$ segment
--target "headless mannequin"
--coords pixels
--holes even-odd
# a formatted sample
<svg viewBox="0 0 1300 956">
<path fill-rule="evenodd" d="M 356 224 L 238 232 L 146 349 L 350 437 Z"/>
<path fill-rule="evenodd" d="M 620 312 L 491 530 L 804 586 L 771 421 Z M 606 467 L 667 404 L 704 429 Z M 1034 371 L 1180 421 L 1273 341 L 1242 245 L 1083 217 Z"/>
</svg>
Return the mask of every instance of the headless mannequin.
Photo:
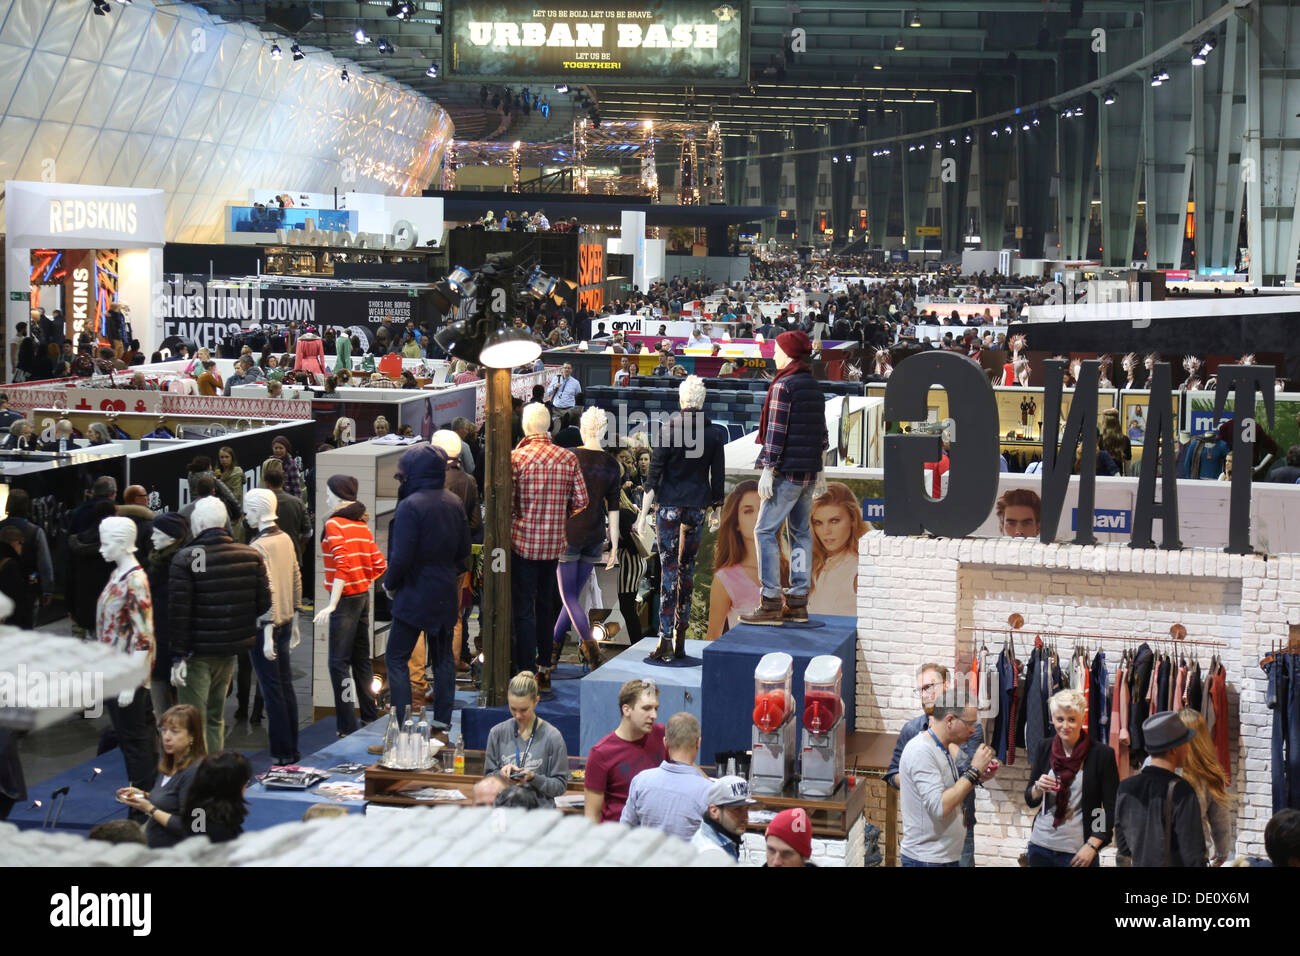
<svg viewBox="0 0 1300 956">
<path fill-rule="evenodd" d="M 274 510 L 268 506 L 263 495 L 246 495 L 244 501 L 244 514 L 248 527 L 257 529 L 259 532 L 275 525 L 276 521 Z M 273 637 L 274 627 L 271 621 L 271 611 L 267 611 L 263 625 L 263 656 L 271 662 L 276 659 Z"/>
<path fill-rule="evenodd" d="M 580 606 L 579 595 L 595 567 L 592 563 L 580 560 L 571 562 L 563 561 L 557 563 L 557 577 L 562 606 L 555 625 L 553 641 L 558 648 L 572 625 L 577 630 L 584 649 L 590 654 L 592 639 L 589 618 Z M 602 439 L 606 430 L 607 421 L 604 415 L 583 414 L 580 425 L 584 448 L 605 454 Z M 618 510 L 607 512 L 607 530 L 610 549 L 605 565 L 606 570 L 616 567 L 618 560 L 618 548 L 620 532 Z"/>
<path fill-rule="evenodd" d="M 134 522 L 125 534 L 110 526 L 107 531 L 101 527 L 101 540 L 100 553 L 104 560 L 115 565 L 110 580 L 115 581 L 125 577 L 134 570 L 144 573 L 135 557 Z M 119 693 L 118 705 L 124 707 L 131 703 L 135 694 L 135 687 Z M 147 656 L 148 652 L 132 650 L 131 654 Z M 149 633 L 148 638 L 152 645 L 153 635 Z"/>
</svg>

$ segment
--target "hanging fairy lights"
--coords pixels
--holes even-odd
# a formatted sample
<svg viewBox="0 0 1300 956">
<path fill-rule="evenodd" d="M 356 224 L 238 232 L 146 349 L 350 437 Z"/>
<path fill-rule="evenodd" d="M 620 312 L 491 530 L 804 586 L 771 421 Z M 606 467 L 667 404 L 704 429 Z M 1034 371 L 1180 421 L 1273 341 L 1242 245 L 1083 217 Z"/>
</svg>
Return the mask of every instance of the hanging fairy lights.
<svg viewBox="0 0 1300 956">
<path fill-rule="evenodd" d="M 574 130 L 574 143 L 573 147 L 574 163 L 577 169 L 576 189 L 580 193 L 585 195 L 588 191 L 588 183 L 585 165 L 586 151 L 587 119 L 583 117 L 576 120 Z"/>
<path fill-rule="evenodd" d="M 456 189 L 456 152 L 453 143 L 449 142 L 445 150 L 442 177 L 442 189 L 450 191 Z"/>
<path fill-rule="evenodd" d="M 694 133 L 687 132 L 682 139 L 679 163 L 679 205 L 700 205 L 700 193 L 698 179 L 698 158 Z"/>
<path fill-rule="evenodd" d="M 520 192 L 520 141 L 514 141 L 511 153 L 512 187 L 513 192 Z"/>
<path fill-rule="evenodd" d="M 706 184 L 709 188 L 708 199 L 712 202 L 724 202 L 724 163 L 722 137 L 719 123 L 715 121 L 709 124 L 706 142 L 709 166 Z"/>
<path fill-rule="evenodd" d="M 646 119 L 643 124 L 645 140 L 645 146 L 642 152 L 642 170 L 641 181 L 644 192 L 651 198 L 652 202 L 659 202 L 659 188 L 655 158 L 654 135 L 654 121 Z"/>
</svg>

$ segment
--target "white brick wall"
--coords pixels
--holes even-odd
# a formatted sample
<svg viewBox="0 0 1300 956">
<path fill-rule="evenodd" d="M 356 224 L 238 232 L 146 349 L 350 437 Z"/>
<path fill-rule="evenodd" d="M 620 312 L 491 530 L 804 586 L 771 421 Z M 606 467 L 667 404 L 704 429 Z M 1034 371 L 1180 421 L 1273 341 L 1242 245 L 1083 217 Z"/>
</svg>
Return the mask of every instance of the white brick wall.
<svg viewBox="0 0 1300 956">
<path fill-rule="evenodd" d="M 1004 628 L 1011 612 L 1023 614 L 1026 632 L 1015 642 L 1021 660 L 1027 659 L 1035 629 L 1167 641 L 1171 624 L 1183 623 L 1191 639 L 1224 641 L 1219 651 L 1227 672 L 1233 792 L 1237 798 L 1237 852 L 1263 854 L 1262 830 L 1271 813 L 1270 778 L 1272 714 L 1264 705 L 1266 679 L 1257 662 L 1275 642 L 1289 639 L 1288 617 L 1300 623 L 1300 556 L 1239 556 L 1202 548 L 1173 552 L 1131 549 L 1123 545 L 1080 547 L 1015 539 L 942 539 L 891 537 L 876 532 L 862 537 L 859 582 L 858 728 L 867 731 L 895 731 L 916 713 L 915 667 L 927 660 L 966 667 L 973 653 L 974 634 L 962 627 Z M 1028 773 L 1027 758 L 1021 749 L 1014 765 L 1007 766 L 977 794 L 977 863 L 1013 866 L 1026 845 L 1031 816 L 1022 796 Z M 988 636 L 991 656 L 1001 649 L 1001 639 Z M 1193 648 L 1205 665 L 1213 648 Z M 1104 647 L 1110 660 L 1123 646 L 1113 642 Z M 1063 657 L 1073 645 L 1057 641 Z"/>
</svg>

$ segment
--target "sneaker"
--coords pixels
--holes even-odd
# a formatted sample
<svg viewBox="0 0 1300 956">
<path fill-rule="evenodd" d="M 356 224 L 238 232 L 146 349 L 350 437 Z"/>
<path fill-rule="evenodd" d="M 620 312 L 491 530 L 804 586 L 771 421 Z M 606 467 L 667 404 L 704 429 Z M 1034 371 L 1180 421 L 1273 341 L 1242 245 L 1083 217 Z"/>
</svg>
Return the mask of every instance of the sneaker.
<svg viewBox="0 0 1300 956">
<path fill-rule="evenodd" d="M 537 675 L 537 679 L 538 689 L 540 693 L 547 693 L 552 691 L 551 679 L 549 670 L 540 670 Z"/>
<path fill-rule="evenodd" d="M 766 626 L 780 626 L 784 621 L 782 613 L 783 603 L 782 598 L 772 598 L 762 597 L 760 607 L 750 612 L 740 615 L 740 621 L 746 624 Z"/>
</svg>

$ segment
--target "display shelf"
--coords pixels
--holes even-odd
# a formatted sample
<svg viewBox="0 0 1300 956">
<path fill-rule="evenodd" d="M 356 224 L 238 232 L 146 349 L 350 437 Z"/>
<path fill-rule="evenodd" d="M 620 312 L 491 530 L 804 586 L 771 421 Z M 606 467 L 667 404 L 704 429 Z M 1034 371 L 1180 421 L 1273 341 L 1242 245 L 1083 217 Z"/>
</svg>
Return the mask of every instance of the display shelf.
<svg viewBox="0 0 1300 956">
<path fill-rule="evenodd" d="M 845 776 L 830 799 L 817 799 L 798 795 L 796 782 L 788 785 L 780 796 L 751 793 L 751 798 L 758 801 L 759 809 L 778 812 L 782 810 L 801 807 L 807 812 L 814 837 L 842 840 L 848 840 L 850 831 L 864 814 L 867 791 L 865 784 Z M 767 826 L 767 821 L 749 823 L 748 832 L 764 832 Z"/>
</svg>

